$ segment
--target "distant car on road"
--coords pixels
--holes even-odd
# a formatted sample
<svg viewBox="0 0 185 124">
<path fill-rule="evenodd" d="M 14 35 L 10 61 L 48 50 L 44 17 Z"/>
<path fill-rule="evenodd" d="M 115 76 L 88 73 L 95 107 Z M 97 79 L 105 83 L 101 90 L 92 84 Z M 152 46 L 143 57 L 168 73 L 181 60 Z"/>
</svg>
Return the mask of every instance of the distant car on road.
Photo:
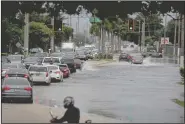
<svg viewBox="0 0 185 124">
<path fill-rule="evenodd" d="M 70 76 L 70 69 L 69 69 L 67 64 L 60 64 L 59 67 L 62 72 L 63 72 L 63 77 L 66 78 Z"/>
<path fill-rule="evenodd" d="M 32 65 L 33 65 L 38 63 L 39 59 L 38 57 L 26 57 L 28 58 L 24 59 L 24 64 L 26 68 L 27 70 L 31 64 Z"/>
<path fill-rule="evenodd" d="M 60 57 L 44 57 L 43 61 L 42 62 L 43 65 L 54 64 L 59 65 L 57 64 L 62 64 L 62 58 Z"/>
<path fill-rule="evenodd" d="M 51 81 L 51 78 L 48 67 L 47 66 L 39 65 L 31 65 L 28 70 L 32 78 L 33 82 L 34 83 L 43 82 L 47 84 L 48 85 L 50 85 Z"/>
<path fill-rule="evenodd" d="M 54 52 L 56 53 L 52 53 L 51 52 L 50 57 L 63 57 L 64 55 L 64 53 L 58 52 Z"/>
<path fill-rule="evenodd" d="M 26 69 L 24 65 L 20 63 L 19 64 L 15 63 L 4 63 L 3 65 L 2 63 L 1 77 L 4 78 L 6 73 L 9 69 L 13 68 Z"/>
<path fill-rule="evenodd" d="M 7 100 L 14 100 L 18 99 L 18 100 L 22 99 L 27 101 L 28 102 L 33 103 L 33 95 L 32 86 L 31 86 L 29 81 L 27 79 L 18 77 L 12 77 L 8 78 L 5 78 L 3 82 L 2 89 L 2 100 L 3 102 Z"/>
<path fill-rule="evenodd" d="M 67 58 L 62 58 L 63 64 L 67 64 L 69 68 L 71 73 L 77 72 L 76 71 L 76 65 L 74 61 L 74 58 L 70 58 L 66 57 Z"/>
<path fill-rule="evenodd" d="M 27 69 L 13 68 L 15 69 L 11 68 L 13 69 L 10 69 L 6 72 L 5 77 L 5 78 L 14 77 L 20 77 L 28 79 L 28 80 L 32 86 L 32 78 L 30 74 Z"/>
<path fill-rule="evenodd" d="M 127 53 L 121 53 L 119 57 L 119 61 L 123 61 L 121 60 L 125 61 L 129 61 L 128 55 L 129 56 Z"/>
<path fill-rule="evenodd" d="M 84 52 L 85 51 L 77 51 L 76 53 L 76 57 L 75 58 L 86 61 L 87 60 L 88 60 L 87 54 L 86 56 Z"/>
<path fill-rule="evenodd" d="M 74 60 L 75 66 L 76 64 L 76 69 L 82 69 L 83 63 L 83 61 L 79 59 L 75 58 Z"/>
<path fill-rule="evenodd" d="M 46 52 L 42 52 L 44 53 L 35 53 L 35 55 L 33 56 L 38 57 L 48 57 L 50 55 Z"/>
<path fill-rule="evenodd" d="M 134 64 L 142 64 L 143 62 L 143 56 L 141 56 L 135 55 L 137 56 L 132 56 L 132 58 L 131 63 Z"/>
<path fill-rule="evenodd" d="M 9 59 L 11 63 L 23 63 L 24 57 L 23 55 L 10 55 L 6 58 L 8 58 L 8 61 Z"/>
<path fill-rule="evenodd" d="M 1 56 L 1 63 L 11 63 L 11 61 L 6 57 L 8 56 Z"/>
<path fill-rule="evenodd" d="M 47 67 L 48 67 L 51 78 L 52 79 L 54 79 L 60 82 L 62 81 L 63 83 L 63 73 L 60 69 L 59 66 L 55 65 L 47 65 Z"/>
</svg>

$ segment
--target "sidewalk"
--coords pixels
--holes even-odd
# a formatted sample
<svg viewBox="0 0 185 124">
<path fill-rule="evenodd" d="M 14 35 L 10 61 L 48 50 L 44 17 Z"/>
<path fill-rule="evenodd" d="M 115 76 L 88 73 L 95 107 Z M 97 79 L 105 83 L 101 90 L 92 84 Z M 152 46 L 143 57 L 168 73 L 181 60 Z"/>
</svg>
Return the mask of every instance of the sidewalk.
<svg viewBox="0 0 185 124">
<path fill-rule="evenodd" d="M 37 104 L 2 104 L 2 123 L 49 123 L 49 121 L 51 118 L 50 113 L 49 115 L 50 107 Z M 113 119 L 101 116 L 90 114 L 86 114 L 82 112 L 81 113 L 80 123 L 84 123 L 85 121 L 89 119 L 92 120 L 93 123 L 127 123 L 129 122 Z M 59 118 L 62 117 L 65 111 L 64 109 L 60 108 L 52 108 L 53 113 L 56 115 L 58 115 Z"/>
</svg>

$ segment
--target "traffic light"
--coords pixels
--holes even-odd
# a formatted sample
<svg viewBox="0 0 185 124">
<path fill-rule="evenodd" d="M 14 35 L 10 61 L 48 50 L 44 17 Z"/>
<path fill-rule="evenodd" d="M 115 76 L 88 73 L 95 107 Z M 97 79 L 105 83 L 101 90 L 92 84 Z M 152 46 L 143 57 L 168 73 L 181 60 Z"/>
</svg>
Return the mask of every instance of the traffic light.
<svg viewBox="0 0 185 124">
<path fill-rule="evenodd" d="M 132 19 L 128 20 L 128 31 L 134 31 L 134 21 L 135 20 Z"/>
</svg>

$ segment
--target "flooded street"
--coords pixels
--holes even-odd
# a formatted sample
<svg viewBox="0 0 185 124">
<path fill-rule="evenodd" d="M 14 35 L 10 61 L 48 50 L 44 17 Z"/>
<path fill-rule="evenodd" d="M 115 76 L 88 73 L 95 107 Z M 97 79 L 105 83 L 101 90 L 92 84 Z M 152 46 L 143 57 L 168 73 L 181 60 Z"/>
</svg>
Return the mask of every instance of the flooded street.
<svg viewBox="0 0 185 124">
<path fill-rule="evenodd" d="M 72 75 L 69 79 L 65 79 L 64 82 L 58 83 L 52 83 L 51 86 L 34 86 L 34 102 L 37 103 L 48 105 L 52 104 L 61 107 L 64 97 L 68 96 L 72 96 L 75 98 L 75 102 L 76 106 L 80 108 L 81 112 L 92 114 L 100 115 L 121 120 L 127 120 L 134 123 L 149 123 L 147 122 L 155 123 L 159 122 L 164 123 L 178 123 L 182 122 L 184 115 L 184 109 L 178 105 L 171 101 L 176 98 L 183 99 L 180 95 L 184 92 L 184 87 L 178 84 L 181 78 L 179 74 L 179 68 L 176 64 L 158 63 L 151 63 L 148 58 L 144 60 L 143 65 L 132 65 L 126 62 L 116 62 L 107 64 L 100 66 L 93 66 L 92 63 L 87 61 L 84 65 L 83 69 Z"/>
</svg>

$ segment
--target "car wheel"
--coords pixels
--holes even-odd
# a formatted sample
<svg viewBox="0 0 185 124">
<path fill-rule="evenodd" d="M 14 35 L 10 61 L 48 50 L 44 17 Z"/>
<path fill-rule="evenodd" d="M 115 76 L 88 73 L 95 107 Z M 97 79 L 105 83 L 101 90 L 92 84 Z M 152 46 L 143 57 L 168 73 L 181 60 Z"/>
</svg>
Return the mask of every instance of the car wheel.
<svg viewBox="0 0 185 124">
<path fill-rule="evenodd" d="M 51 83 L 51 78 L 47 84 L 47 82 L 45 83 L 49 86 Z"/>
<path fill-rule="evenodd" d="M 63 82 L 63 77 L 61 77 L 60 82 Z"/>
<path fill-rule="evenodd" d="M 32 97 L 28 99 L 28 103 L 31 103 L 32 105 L 33 101 L 33 97 Z"/>
</svg>

